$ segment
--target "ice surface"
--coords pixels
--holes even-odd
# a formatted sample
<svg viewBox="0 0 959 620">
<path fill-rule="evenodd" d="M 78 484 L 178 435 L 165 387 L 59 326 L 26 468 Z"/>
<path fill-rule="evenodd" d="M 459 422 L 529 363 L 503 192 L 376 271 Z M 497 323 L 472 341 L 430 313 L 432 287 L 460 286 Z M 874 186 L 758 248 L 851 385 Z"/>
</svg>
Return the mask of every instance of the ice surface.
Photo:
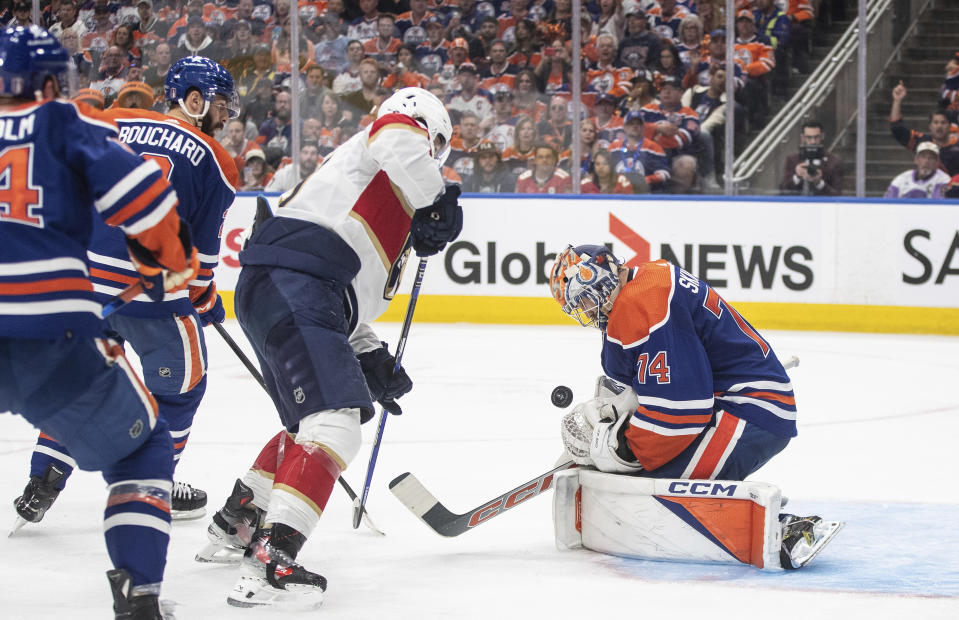
<svg viewBox="0 0 959 620">
<path fill-rule="evenodd" d="M 351 528 L 351 506 L 345 493 L 336 487 L 324 517 L 299 558 L 330 580 L 326 604 L 312 616 L 334 619 L 641 618 L 778 619 L 782 618 L 959 619 L 959 464 L 954 449 L 959 432 L 959 338 L 786 332 L 764 332 L 781 358 L 798 355 L 802 364 L 790 372 L 798 399 L 800 436 L 752 478 L 777 484 L 790 499 L 788 510 L 848 521 L 845 529 L 808 567 L 796 572 L 768 573 L 747 567 L 641 562 L 585 552 L 558 552 L 553 545 L 550 496 L 534 499 L 455 539 L 441 539 L 392 498 L 386 485 L 395 476 L 410 470 L 451 510 L 461 513 L 549 469 L 561 450 L 558 427 L 561 411 L 550 405 L 549 394 L 558 383 L 572 387 L 575 403 L 590 396 L 599 367 L 599 333 L 578 327 L 430 325 L 414 323 L 404 361 L 416 387 L 403 401 L 404 416 L 389 418 L 368 508 L 386 537 Z M 101 531 L 104 485 L 97 474 L 77 473 L 42 524 L 25 526 L 14 538 L 0 537 L 0 617 L 17 620 L 109 618 L 111 601 L 104 573 L 109 567 Z M 210 361 L 209 386 L 177 477 L 208 491 L 215 510 L 279 424 L 269 400 L 215 332 L 206 330 Z M 174 524 L 163 597 L 176 600 L 179 619 L 287 618 L 307 615 L 229 608 L 224 602 L 236 569 L 195 563 L 192 556 L 204 545 L 207 519 Z M 35 432 L 21 418 L 0 414 L 0 520 L 0 528 L 14 523 L 12 501 L 25 485 Z M 356 490 L 361 488 L 375 424 L 366 424 L 363 449 L 344 476 Z M 376 326 L 382 338 L 394 343 L 400 325 L 387 323 Z M 226 327 L 249 351 L 236 323 Z"/>
</svg>

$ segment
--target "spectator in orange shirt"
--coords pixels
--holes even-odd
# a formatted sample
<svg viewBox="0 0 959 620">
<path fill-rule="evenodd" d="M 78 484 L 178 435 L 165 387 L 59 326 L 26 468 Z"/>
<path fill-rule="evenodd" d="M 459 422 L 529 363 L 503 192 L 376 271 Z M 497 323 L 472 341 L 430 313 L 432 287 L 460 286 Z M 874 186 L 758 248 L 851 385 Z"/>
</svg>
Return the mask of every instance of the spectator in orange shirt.
<svg viewBox="0 0 959 620">
<path fill-rule="evenodd" d="M 403 44 L 398 49 L 396 55 L 396 62 L 391 65 L 390 73 L 383 81 L 382 85 L 386 88 L 394 90 L 405 87 L 417 87 L 427 89 L 430 83 L 430 78 L 420 72 L 417 59 L 415 55 L 415 46 L 411 44 Z"/>
<path fill-rule="evenodd" d="M 521 174 L 516 183 L 516 193 L 530 193 L 545 194 L 572 193 L 572 184 L 570 175 L 557 167 L 558 159 L 557 151 L 550 144 L 540 143 L 535 148 L 535 154 L 533 162 L 533 168 Z"/>
<path fill-rule="evenodd" d="M 746 109 L 750 124 L 757 128 L 763 127 L 769 114 L 768 95 L 769 88 L 767 82 L 770 73 L 776 64 L 773 49 L 770 45 L 756 36 L 756 25 L 751 11 L 743 10 L 737 13 L 736 21 L 737 35 L 734 59 L 748 76 L 740 93 L 743 105 Z"/>
<path fill-rule="evenodd" d="M 611 155 L 605 151 L 598 151 L 593 158 L 588 175 L 581 180 L 581 193 L 588 194 L 634 194 L 632 184 L 624 175 L 617 173 L 614 169 Z"/>
<path fill-rule="evenodd" d="M 366 55 L 373 58 L 378 61 L 383 69 L 388 69 L 391 61 L 395 61 L 397 51 L 402 43 L 401 40 L 393 36 L 395 25 L 395 19 L 391 14 L 382 13 L 377 19 L 377 30 L 378 36 L 367 40 L 363 45 Z"/>
</svg>

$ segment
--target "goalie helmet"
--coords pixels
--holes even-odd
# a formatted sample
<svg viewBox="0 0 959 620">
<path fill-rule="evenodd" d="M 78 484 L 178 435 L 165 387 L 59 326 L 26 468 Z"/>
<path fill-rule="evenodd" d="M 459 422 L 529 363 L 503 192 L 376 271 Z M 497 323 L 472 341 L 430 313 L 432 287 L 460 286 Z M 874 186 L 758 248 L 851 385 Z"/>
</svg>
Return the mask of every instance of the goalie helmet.
<svg viewBox="0 0 959 620">
<path fill-rule="evenodd" d="M 42 93 L 47 77 L 55 77 L 58 89 L 69 97 L 71 60 L 68 51 L 48 32 L 36 25 L 27 27 L 21 26 L 5 28 L 0 34 L 0 94 L 21 98 L 33 99 L 37 93 Z"/>
<path fill-rule="evenodd" d="M 178 103 L 185 113 L 192 116 L 183 102 L 190 90 L 195 88 L 199 91 L 205 103 L 203 111 L 197 118 L 205 117 L 217 94 L 225 98 L 230 119 L 238 118 L 240 109 L 239 101 L 232 77 L 228 71 L 218 63 L 202 56 L 187 56 L 174 63 L 167 75 L 164 87 L 167 100 Z"/>
<path fill-rule="evenodd" d="M 621 264 L 605 246 L 595 245 L 582 245 L 574 247 L 570 245 L 557 258 L 550 271 L 549 285 L 553 296 L 565 312 L 584 326 L 594 326 L 600 329 L 605 329 L 612 306 L 613 296 L 619 285 L 618 275 Z"/>
<path fill-rule="evenodd" d="M 438 162 L 441 169 L 450 153 L 450 142 L 452 135 L 452 124 L 448 113 L 444 105 L 435 95 L 424 89 L 416 87 L 408 87 L 399 90 L 388 98 L 380 105 L 377 116 L 381 117 L 390 113 L 404 114 L 425 124 L 427 129 L 430 143 L 433 149 L 433 156 Z"/>
</svg>

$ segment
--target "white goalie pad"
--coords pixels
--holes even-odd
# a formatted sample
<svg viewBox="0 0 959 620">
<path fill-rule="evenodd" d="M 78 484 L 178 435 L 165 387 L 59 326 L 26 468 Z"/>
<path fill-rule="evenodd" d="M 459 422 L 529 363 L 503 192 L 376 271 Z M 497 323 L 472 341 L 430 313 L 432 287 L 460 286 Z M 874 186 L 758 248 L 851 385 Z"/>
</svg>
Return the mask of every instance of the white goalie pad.
<svg viewBox="0 0 959 620">
<path fill-rule="evenodd" d="M 604 473 L 592 470 L 576 469 L 556 475 L 554 497 L 554 528 L 557 547 L 562 550 L 584 548 L 608 554 L 639 559 L 747 564 L 766 569 L 780 570 L 781 527 L 779 521 L 781 493 L 779 488 L 768 483 L 710 480 L 652 479 Z"/>
</svg>

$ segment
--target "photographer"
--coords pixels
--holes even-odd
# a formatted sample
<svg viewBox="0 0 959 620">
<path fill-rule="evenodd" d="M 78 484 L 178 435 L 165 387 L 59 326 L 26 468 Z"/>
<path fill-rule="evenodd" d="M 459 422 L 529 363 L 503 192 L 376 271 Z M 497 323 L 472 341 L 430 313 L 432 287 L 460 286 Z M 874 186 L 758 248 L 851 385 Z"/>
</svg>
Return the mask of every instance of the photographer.
<svg viewBox="0 0 959 620">
<path fill-rule="evenodd" d="M 841 194 L 843 187 L 843 168 L 841 160 L 838 156 L 825 150 L 823 127 L 818 121 L 805 121 L 801 129 L 799 152 L 788 156 L 785 163 L 784 175 L 780 185 L 781 193 L 787 195 L 792 194 L 824 196 Z"/>
</svg>

